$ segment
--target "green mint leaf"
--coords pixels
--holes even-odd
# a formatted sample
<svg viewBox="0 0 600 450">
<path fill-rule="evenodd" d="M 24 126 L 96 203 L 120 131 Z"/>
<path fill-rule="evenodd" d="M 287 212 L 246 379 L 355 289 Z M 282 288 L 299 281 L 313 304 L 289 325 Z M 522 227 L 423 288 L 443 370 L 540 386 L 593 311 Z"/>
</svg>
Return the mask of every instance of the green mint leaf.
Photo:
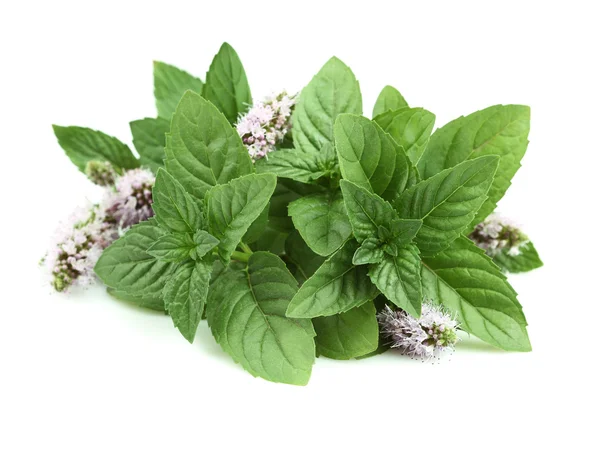
<svg viewBox="0 0 600 450">
<path fill-rule="evenodd" d="M 498 170 L 485 202 L 474 219 L 472 225 L 477 224 L 494 211 L 497 203 L 504 195 L 511 183 L 512 178 L 520 167 L 520 162 L 527 148 L 530 123 L 530 110 L 528 106 L 514 105 L 496 105 L 455 120 L 435 131 L 418 165 L 419 170 L 424 179 L 432 177 L 441 171 L 465 161 L 486 155 L 496 155 L 500 157 Z"/>
<path fill-rule="evenodd" d="M 162 297 L 162 293 L 157 293 L 159 294 L 141 296 L 121 291 L 108 287 L 107 290 L 108 294 L 119 301 L 123 301 L 132 305 L 161 312 L 165 312 L 165 305 Z"/>
<path fill-rule="evenodd" d="M 503 270 L 510 273 L 516 273 L 527 272 L 543 266 L 543 264 L 532 242 L 528 242 L 519 248 L 520 252 L 518 255 L 509 255 L 505 249 L 500 253 L 493 257 L 493 261 Z"/>
<path fill-rule="evenodd" d="M 410 160 L 415 164 L 419 161 L 428 144 L 435 121 L 435 115 L 428 111 L 421 108 L 411 108 L 406 107 L 395 110 L 386 112 L 375 117 L 374 121 L 378 123 L 397 143 L 403 147 Z"/>
<path fill-rule="evenodd" d="M 146 118 L 139 120 L 130 122 L 130 127 L 133 137 L 133 143 L 137 151 L 140 155 L 140 164 L 149 168 L 156 174 L 159 168 L 164 166 L 166 135 L 169 131 L 170 126 L 169 121 L 161 118 Z"/>
<path fill-rule="evenodd" d="M 356 241 L 350 239 L 344 246 L 326 260 L 323 264 L 301 287 L 293 298 L 287 310 L 288 317 L 309 318 L 332 315 L 347 311 L 374 299 L 378 293 L 377 289 L 368 279 L 366 266 L 353 266 L 352 261 L 353 255 L 358 247 Z"/>
<path fill-rule="evenodd" d="M 212 269 L 212 260 L 207 261 L 190 261 L 180 265 L 170 278 L 164 289 L 164 302 L 169 314 L 172 318 L 174 324 L 185 338 L 191 343 L 193 342 L 199 322 L 201 321 L 208 292 Z"/>
<path fill-rule="evenodd" d="M 228 43 L 223 43 L 219 51 L 215 56 L 206 75 L 206 83 L 204 87 L 203 96 L 217 107 L 225 116 L 230 123 L 235 123 L 239 115 L 244 113 L 252 103 L 252 99 L 250 89 L 244 69 L 240 60 L 234 49 Z"/>
<path fill-rule="evenodd" d="M 287 238 L 285 242 L 285 258 L 292 266 L 288 265 L 289 270 L 300 284 L 304 283 L 307 279 L 311 277 L 322 264 L 325 260 L 325 258 L 312 251 L 303 239 L 298 231 L 294 230 Z"/>
<path fill-rule="evenodd" d="M 243 270 L 229 268 L 211 284 L 207 309 L 207 320 L 217 343 L 252 375 L 261 377 L 270 381 L 299 385 L 304 385 L 308 382 L 315 359 L 314 329 L 310 320 L 296 320 L 285 317 L 285 312 L 290 300 L 298 288 L 296 281 L 286 268 L 284 263 L 275 255 L 264 252 L 255 252 L 250 256 L 247 269 Z"/>
<path fill-rule="evenodd" d="M 384 87 L 378 97 L 374 106 L 373 112 L 372 116 L 375 117 L 388 111 L 393 111 L 404 107 L 408 107 L 408 104 L 404 98 L 398 90 L 393 87 L 388 85 Z"/>
<path fill-rule="evenodd" d="M 152 219 L 136 225 L 131 228 L 120 238 L 104 250 L 95 267 L 95 272 L 104 284 L 116 290 L 143 297 L 147 296 L 160 295 L 165 284 L 174 271 L 176 264 L 161 261 L 150 255 L 147 251 L 158 239 L 166 234 Z"/>
<path fill-rule="evenodd" d="M 73 163 L 84 173 L 87 163 L 91 161 L 107 161 L 111 163 L 113 167 L 119 171 L 126 169 L 132 169 L 139 166 L 139 162 L 135 157 L 127 145 L 123 143 L 116 138 L 105 134 L 101 132 L 87 128 L 73 126 L 65 127 L 53 125 L 53 129 L 59 144 Z"/>
<path fill-rule="evenodd" d="M 421 313 L 421 303 L 423 297 L 421 279 L 421 262 L 418 249 L 414 244 L 399 248 L 397 256 L 386 255 L 382 261 L 376 264 L 371 265 L 369 269 L 369 275 L 371 280 L 384 295 L 393 303 L 415 317 L 419 317 Z"/>
<path fill-rule="evenodd" d="M 163 262 L 180 262 L 189 258 L 196 245 L 191 234 L 185 233 L 173 233 L 162 236 L 153 244 L 148 248 L 147 253 Z"/>
<path fill-rule="evenodd" d="M 204 220 L 200 209 L 197 200 L 187 193 L 181 184 L 170 174 L 161 168 L 158 172 L 152 192 L 153 203 L 152 207 L 157 221 L 162 227 L 173 232 L 192 233 L 204 226 Z"/>
<path fill-rule="evenodd" d="M 183 96 L 172 119 L 170 132 L 167 136 L 165 165 L 169 173 L 181 183 L 187 192 L 201 200 L 207 191 L 213 186 L 226 183 L 231 180 L 253 172 L 252 161 L 238 134 L 214 105 L 197 94 L 188 91 Z"/>
<path fill-rule="evenodd" d="M 218 253 L 223 263 L 227 263 L 231 255 L 250 226 L 258 217 L 267 205 L 276 185 L 276 177 L 271 174 L 250 174 L 231 181 L 227 184 L 214 187 L 207 194 L 206 201 L 209 232 L 219 240 Z"/>
<path fill-rule="evenodd" d="M 361 243 L 366 239 L 378 235 L 380 227 L 390 228 L 392 220 L 397 219 L 397 215 L 391 205 L 380 197 L 353 183 L 346 180 L 341 180 L 340 184 L 346 209 L 355 238 Z"/>
<path fill-rule="evenodd" d="M 352 263 L 355 265 L 360 265 L 378 263 L 382 261 L 384 257 L 384 251 L 380 240 L 375 238 L 368 238 L 363 241 L 361 246 L 356 251 L 353 256 Z"/>
<path fill-rule="evenodd" d="M 434 257 L 423 259 L 422 281 L 425 297 L 445 306 L 450 310 L 456 313 L 462 329 L 495 346 L 505 350 L 530 351 L 531 347 L 526 330 L 526 321 L 515 292 L 499 269 L 486 254 L 466 237 L 460 237 L 448 248 Z"/>
<path fill-rule="evenodd" d="M 256 242 L 262 235 L 265 231 L 268 225 L 269 219 L 269 204 L 267 204 L 258 217 L 250 226 L 244 235 L 242 239 L 243 243 L 250 244 Z"/>
<path fill-rule="evenodd" d="M 350 237 L 352 230 L 346 213 L 342 196 L 340 191 L 321 194 L 315 194 L 298 199 L 289 204 L 288 210 L 295 226 L 309 247 L 319 255 L 328 256 L 336 250 Z"/>
<path fill-rule="evenodd" d="M 450 169 L 445 170 L 405 191 L 401 195 L 393 204 L 399 215 L 404 218 L 423 219 L 423 226 L 417 234 L 415 241 L 422 253 L 426 256 L 430 256 L 448 247 L 472 222 L 477 212 L 485 200 L 498 165 L 498 156 L 484 156 L 473 160 L 466 161 Z"/>
<path fill-rule="evenodd" d="M 156 61 L 154 63 L 154 93 L 159 117 L 170 120 L 183 94 L 188 90 L 194 91 L 199 94 L 202 92 L 203 82 L 199 79 L 182 70 L 170 65 Z"/>
<path fill-rule="evenodd" d="M 334 129 L 335 143 L 341 171 L 343 178 L 376 194 L 388 201 L 394 200 L 401 192 L 415 184 L 419 180 L 417 171 L 400 145 L 393 140 L 377 123 L 360 116 L 348 114 L 340 114 L 336 120 Z"/>
<path fill-rule="evenodd" d="M 319 151 L 327 145 L 332 150 L 334 144 L 333 127 L 337 116 L 343 113 L 362 114 L 362 99 L 359 84 L 351 70 L 341 61 L 334 57 L 327 62 L 302 91 L 292 117 L 293 126 L 292 131 L 295 147 L 306 152 Z"/>
<path fill-rule="evenodd" d="M 313 323 L 316 333 L 316 345 L 317 353 L 331 359 L 346 360 L 359 357 L 375 351 L 378 347 L 379 337 L 379 330 L 375 307 L 372 301 L 343 313 L 332 316 L 314 318 Z"/>
<path fill-rule="evenodd" d="M 313 150 L 302 153 L 295 149 L 283 149 L 269 154 L 267 158 L 259 159 L 255 164 L 258 173 L 273 173 L 279 177 L 288 178 L 304 183 L 309 183 L 322 177 L 326 176 L 331 172 L 328 167 L 332 165 L 321 153 Z"/>
<path fill-rule="evenodd" d="M 198 260 L 202 258 L 207 254 L 214 248 L 219 244 L 219 240 L 207 232 L 203 230 L 199 230 L 193 235 L 193 240 L 195 244 L 195 248 L 191 255 L 192 259 Z"/>
</svg>

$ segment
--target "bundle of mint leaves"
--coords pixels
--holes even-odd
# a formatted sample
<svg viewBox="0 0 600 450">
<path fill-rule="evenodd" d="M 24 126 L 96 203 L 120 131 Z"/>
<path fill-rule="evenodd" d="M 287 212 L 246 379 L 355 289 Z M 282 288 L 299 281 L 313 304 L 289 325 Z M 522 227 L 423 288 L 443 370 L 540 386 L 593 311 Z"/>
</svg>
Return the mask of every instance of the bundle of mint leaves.
<svg viewBox="0 0 600 450">
<path fill-rule="evenodd" d="M 252 105 L 250 89 L 242 63 L 232 47 L 224 43 L 209 68 L 205 82 L 164 62 L 154 64 L 155 93 L 158 116 L 130 123 L 139 158 L 123 143 L 98 131 L 79 127 L 54 127 L 65 153 L 82 172 L 103 163 L 118 175 L 143 166 L 157 175 L 151 193 L 151 218 L 120 230 L 120 237 L 102 251 L 94 271 L 114 297 L 137 305 L 165 311 L 188 342 L 193 342 L 199 322 L 205 318 L 217 343 L 252 375 L 276 382 L 303 385 L 308 382 L 316 355 L 346 360 L 378 354 L 390 347 L 379 329 L 378 314 L 385 308 L 413 321 L 420 319 L 425 303 L 438 306 L 455 318 L 459 328 L 498 348 L 511 351 L 531 351 L 523 310 L 504 273 L 529 271 L 542 265 L 533 244 L 512 228 L 486 221 L 511 183 L 528 145 L 529 107 L 517 105 L 496 105 L 457 119 L 433 132 L 435 116 L 423 108 L 411 107 L 397 90 L 387 85 L 377 99 L 371 120 L 363 116 L 361 90 L 353 73 L 339 58 L 331 58 L 293 101 L 289 130 L 280 123 L 281 139 L 240 130 L 239 123 Z M 492 236 L 494 245 L 476 246 L 476 237 Z M 257 146 L 257 139 L 272 144 L 268 152 Z M 510 242 L 506 248 L 498 248 L 498 242 Z"/>
</svg>

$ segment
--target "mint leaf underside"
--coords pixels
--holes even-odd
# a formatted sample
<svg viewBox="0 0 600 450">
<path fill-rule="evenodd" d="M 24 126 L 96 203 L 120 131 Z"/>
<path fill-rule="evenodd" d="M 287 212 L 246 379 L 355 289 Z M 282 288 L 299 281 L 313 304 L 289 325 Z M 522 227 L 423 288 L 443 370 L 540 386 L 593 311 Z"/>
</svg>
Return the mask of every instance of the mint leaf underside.
<svg viewBox="0 0 600 450">
<path fill-rule="evenodd" d="M 520 167 L 520 162 L 527 148 L 530 123 L 530 110 L 528 106 L 514 105 L 496 105 L 457 119 L 436 130 L 432 136 L 426 151 L 417 166 L 423 178 L 430 178 L 446 168 L 452 167 L 464 161 L 486 155 L 496 155 L 500 157 L 498 169 L 488 194 L 488 198 L 473 221 L 473 226 L 480 222 L 492 212 L 510 185 L 512 178 Z"/>
<path fill-rule="evenodd" d="M 346 312 L 332 316 L 314 318 L 313 323 L 316 333 L 316 348 L 318 354 L 332 359 L 345 360 L 360 357 L 376 350 L 379 342 L 379 329 L 376 314 L 376 310 L 373 302 L 368 302 L 363 305 L 352 309 Z"/>
<path fill-rule="evenodd" d="M 213 104 L 189 90 L 182 98 L 172 119 L 170 132 L 167 136 L 166 153 L 166 167 L 169 173 L 181 183 L 187 192 L 197 198 L 202 199 L 207 191 L 214 186 L 253 172 L 252 161 L 237 132 Z"/>
<path fill-rule="evenodd" d="M 315 194 L 301 198 L 290 203 L 288 210 L 296 228 L 300 233 L 308 246 L 316 253 L 323 256 L 328 256 L 340 247 L 351 235 L 351 227 L 346 214 L 342 194 L 338 191 L 322 194 Z"/>
<path fill-rule="evenodd" d="M 302 91 L 292 116 L 293 126 L 292 131 L 295 147 L 305 152 L 320 151 L 325 147 L 333 148 L 334 143 L 333 128 L 336 117 L 342 113 L 362 114 L 362 98 L 358 82 L 352 72 L 342 61 L 333 56 L 322 68 Z"/>
<path fill-rule="evenodd" d="M 498 156 L 485 156 L 470 161 L 466 161 L 450 169 L 445 170 L 405 191 L 393 204 L 400 217 L 418 219 L 423 219 L 423 225 L 416 236 L 415 241 L 423 255 L 432 255 L 448 247 L 452 241 L 462 234 L 471 223 L 485 199 L 498 165 Z"/>
<path fill-rule="evenodd" d="M 115 169 L 119 171 L 126 169 L 132 169 L 139 166 L 139 162 L 135 157 L 127 145 L 123 143 L 116 138 L 105 134 L 99 131 L 87 128 L 74 126 L 65 127 L 53 125 L 54 132 L 58 140 L 59 144 L 73 163 L 78 167 L 80 171 L 84 172 L 88 162 L 93 161 L 106 161 L 111 163 Z"/>
<path fill-rule="evenodd" d="M 202 92 L 203 84 L 201 80 L 174 66 L 162 62 L 154 61 L 154 93 L 159 117 L 170 120 L 171 116 L 175 111 L 180 99 L 187 90 L 193 91 L 199 94 Z"/>
<path fill-rule="evenodd" d="M 224 43 L 215 57 L 212 62 L 206 76 L 206 82 L 203 92 L 203 96 L 217 107 L 224 115 L 230 123 L 234 123 L 237 119 L 239 115 L 247 111 L 252 102 L 251 92 L 243 66 L 235 50 L 229 44 Z"/>
<path fill-rule="evenodd" d="M 296 281 L 286 268 L 284 263 L 275 255 L 264 252 L 255 252 L 249 259 L 247 269 L 242 270 L 229 268 L 211 286 L 207 310 L 208 323 L 216 340 L 226 352 L 252 374 L 272 381 L 300 385 L 308 383 L 315 357 L 314 329 L 310 320 L 303 319 L 297 320 L 286 317 L 285 312 L 288 304 L 297 289 Z"/>
<path fill-rule="evenodd" d="M 147 118 L 130 122 L 130 127 L 133 138 L 133 143 L 137 151 L 140 155 L 140 165 L 150 168 L 155 174 L 159 168 L 164 166 L 166 135 L 170 127 L 169 121 L 161 118 Z"/>
<path fill-rule="evenodd" d="M 309 318 L 332 315 L 347 311 L 374 299 L 379 292 L 369 279 L 366 266 L 353 266 L 352 258 L 358 246 L 354 240 L 350 240 L 335 253 L 328 258 L 322 265 L 301 287 L 292 300 L 287 311 L 288 317 Z"/>
<path fill-rule="evenodd" d="M 406 189 L 418 182 L 418 173 L 401 146 L 390 137 L 377 123 L 363 117 L 349 114 L 340 114 L 336 120 L 334 130 L 336 148 L 343 178 L 356 184 L 372 192 L 389 201 L 393 200 Z"/>
<path fill-rule="evenodd" d="M 505 350 L 530 351 L 531 347 L 526 329 L 527 324 L 515 292 L 499 269 L 486 254 L 466 237 L 460 237 L 447 249 L 432 258 L 423 258 L 422 282 L 425 297 L 445 306 L 456 313 L 462 329 L 495 346 Z"/>
</svg>

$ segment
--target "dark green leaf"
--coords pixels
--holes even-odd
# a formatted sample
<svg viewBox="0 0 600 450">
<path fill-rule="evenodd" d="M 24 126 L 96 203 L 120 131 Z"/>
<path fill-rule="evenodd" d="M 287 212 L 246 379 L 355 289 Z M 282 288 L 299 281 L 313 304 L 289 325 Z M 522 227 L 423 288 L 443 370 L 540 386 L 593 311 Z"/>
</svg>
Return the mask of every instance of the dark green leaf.
<svg viewBox="0 0 600 450">
<path fill-rule="evenodd" d="M 219 244 L 219 240 L 207 232 L 203 230 L 199 230 L 193 235 L 193 240 L 196 246 L 194 251 L 191 256 L 194 259 L 200 259 L 204 257 L 209 252 Z"/>
<path fill-rule="evenodd" d="M 319 269 L 301 287 L 292 300 L 287 311 L 288 317 L 311 318 L 322 316 L 328 316 L 344 312 L 361 305 L 375 298 L 378 292 L 367 276 L 367 266 L 353 266 L 352 258 L 358 246 L 354 240 L 350 240 L 339 250 L 327 259 Z"/>
<path fill-rule="evenodd" d="M 189 258 L 196 245 L 191 234 L 185 233 L 173 233 L 162 236 L 152 245 L 148 248 L 147 252 L 151 255 L 162 261 L 169 262 L 180 262 Z"/>
<path fill-rule="evenodd" d="M 187 90 L 191 90 L 199 94 L 202 92 L 203 85 L 202 81 L 186 72 L 175 67 L 155 60 L 154 65 L 154 92 L 158 114 L 161 117 L 170 120 L 182 96 Z"/>
<path fill-rule="evenodd" d="M 289 260 L 294 266 L 294 271 L 290 270 L 294 275 L 300 284 L 304 283 L 307 279 L 311 277 L 326 259 L 311 250 L 302 238 L 299 232 L 296 230 L 287 237 L 285 244 L 285 252 L 286 260 Z"/>
<path fill-rule="evenodd" d="M 379 331 L 375 308 L 372 302 L 368 302 L 363 305 L 343 313 L 332 316 L 313 318 L 313 324 L 317 335 L 315 339 L 318 354 L 334 359 L 346 360 L 365 355 L 376 350 L 378 346 L 379 336 Z"/>
<path fill-rule="evenodd" d="M 231 126 L 220 112 L 208 101 L 193 92 L 188 91 L 184 95 L 172 119 L 170 134 L 167 137 L 165 164 L 169 173 L 175 177 L 183 186 L 187 192 L 196 197 L 202 199 L 208 189 L 216 185 L 226 183 L 231 180 L 253 172 L 252 161 L 237 132 Z"/>
<path fill-rule="evenodd" d="M 223 349 L 253 375 L 272 381 L 300 385 L 304 385 L 308 382 L 315 359 L 314 329 L 310 320 L 298 320 L 287 318 L 285 312 L 290 300 L 298 288 L 296 281 L 286 268 L 284 263 L 277 256 L 264 252 L 256 252 L 249 257 L 247 270 L 227 269 L 211 286 L 207 310 L 207 320 L 214 336 Z"/>
<path fill-rule="evenodd" d="M 133 137 L 133 143 L 140 156 L 140 161 L 141 165 L 149 167 L 155 174 L 159 168 L 164 166 L 166 135 L 170 127 L 169 121 L 161 118 L 147 118 L 130 122 L 130 127 Z"/>
<path fill-rule="evenodd" d="M 213 60 L 206 76 L 206 83 L 204 87 L 203 96 L 217 107 L 225 116 L 230 123 L 235 123 L 239 115 L 247 111 L 248 107 L 252 104 L 252 99 L 249 84 L 242 64 L 235 50 L 229 44 L 224 43 Z"/>
<path fill-rule="evenodd" d="M 460 237 L 447 249 L 434 257 L 423 259 L 422 282 L 425 297 L 445 306 L 450 310 L 456 313 L 462 329 L 497 347 L 507 350 L 530 351 L 531 347 L 526 329 L 526 321 L 515 292 L 499 269 L 486 254 L 466 237 Z"/>
<path fill-rule="evenodd" d="M 199 229 L 204 227 L 204 221 L 202 213 L 198 205 L 197 200 L 187 193 L 181 184 L 171 175 L 161 168 L 158 172 L 152 192 L 153 203 L 152 207 L 157 221 L 162 227 L 173 232 L 192 233 Z"/>
<path fill-rule="evenodd" d="M 54 132 L 58 140 L 59 144 L 64 150 L 66 154 L 79 169 L 80 171 L 85 173 L 85 169 L 88 162 L 93 161 L 109 161 L 118 172 L 127 169 L 132 169 L 139 166 L 139 162 L 135 157 L 127 145 L 115 138 L 98 131 L 87 128 L 73 126 L 65 127 L 53 125 Z"/>
<path fill-rule="evenodd" d="M 313 251 L 322 256 L 328 256 L 340 247 L 348 238 L 351 234 L 351 226 L 345 211 L 344 202 L 340 191 L 329 193 L 315 194 L 298 199 L 289 204 L 288 210 L 296 228 L 300 233 L 307 244 Z"/>
<path fill-rule="evenodd" d="M 485 199 L 498 165 L 498 156 L 485 156 L 470 161 L 466 161 L 453 168 L 444 171 L 418 184 L 407 190 L 392 204 L 402 218 L 423 219 L 423 225 L 417 234 L 415 241 L 423 254 L 429 256 L 434 254 L 446 248 L 469 226 Z"/>
<path fill-rule="evenodd" d="M 128 293 L 124 291 L 120 291 L 107 287 L 107 293 L 118 300 L 123 301 L 132 305 L 157 311 L 165 312 L 165 307 L 162 294 L 141 296 Z"/>
<path fill-rule="evenodd" d="M 353 260 L 352 261 L 354 265 L 360 265 L 378 263 L 382 261 L 384 257 L 384 251 L 381 242 L 376 238 L 368 238 L 363 241 L 361 246 L 356 251 L 353 256 Z"/>
<path fill-rule="evenodd" d="M 295 149 L 285 149 L 270 153 L 267 158 L 263 158 L 257 161 L 255 165 L 258 173 L 273 173 L 279 177 L 292 179 L 304 183 L 308 183 L 318 179 L 329 174 L 332 162 L 326 158 L 319 152 L 312 150 L 305 152 L 301 152 Z"/>
</svg>

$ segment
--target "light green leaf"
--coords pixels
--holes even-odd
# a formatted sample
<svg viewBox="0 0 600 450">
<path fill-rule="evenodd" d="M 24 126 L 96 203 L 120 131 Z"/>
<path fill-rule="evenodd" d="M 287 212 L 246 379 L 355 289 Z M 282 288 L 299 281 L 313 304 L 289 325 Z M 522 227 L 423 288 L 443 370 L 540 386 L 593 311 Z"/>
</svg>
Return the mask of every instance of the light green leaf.
<svg viewBox="0 0 600 450">
<path fill-rule="evenodd" d="M 346 180 L 341 180 L 340 184 L 346 209 L 355 238 L 361 243 L 366 239 L 377 235 L 380 227 L 385 227 L 389 229 L 393 220 L 397 218 L 397 215 L 390 204 L 378 196 L 357 185 Z"/>
<path fill-rule="evenodd" d="M 164 302 L 169 314 L 172 318 L 175 326 L 190 343 L 193 343 L 198 325 L 201 320 L 207 298 L 212 269 L 212 258 L 207 261 L 189 261 L 180 265 L 171 277 L 164 289 Z"/>
<path fill-rule="evenodd" d="M 345 211 L 343 199 L 340 191 L 321 194 L 315 194 L 298 199 L 289 204 L 288 210 L 295 226 L 309 247 L 319 255 L 328 256 L 340 247 L 350 236 L 352 230 Z"/>
<path fill-rule="evenodd" d="M 382 261 L 384 257 L 385 253 L 382 247 L 382 243 L 376 238 L 368 238 L 363 241 L 361 246 L 357 249 L 353 256 L 353 260 L 352 261 L 354 265 L 360 265 L 378 263 Z"/>
<path fill-rule="evenodd" d="M 446 248 L 469 226 L 485 199 L 498 165 L 498 156 L 485 156 L 470 161 L 466 161 L 450 169 L 444 171 L 422 182 L 403 192 L 393 205 L 402 218 L 423 219 L 423 225 L 416 236 L 415 241 L 422 253 L 426 256 L 430 256 Z"/>
<path fill-rule="evenodd" d="M 421 313 L 421 306 L 423 295 L 421 281 L 421 262 L 418 249 L 414 244 L 412 244 L 399 249 L 397 256 L 386 255 L 382 262 L 370 266 L 369 273 L 371 280 L 384 295 L 393 303 L 415 317 L 419 317 Z"/>
<path fill-rule="evenodd" d="M 223 43 L 219 51 L 215 56 L 206 75 L 206 83 L 204 87 L 203 96 L 217 107 L 225 116 L 230 123 L 235 123 L 239 115 L 245 113 L 252 103 L 252 99 L 249 84 L 242 64 L 235 50 L 228 43 Z"/>
<path fill-rule="evenodd" d="M 171 116 L 175 111 L 180 99 L 187 90 L 193 91 L 199 94 L 202 92 L 203 85 L 202 81 L 186 72 L 175 67 L 155 60 L 154 65 L 154 92 L 158 114 L 162 118 L 170 120 Z"/>
<path fill-rule="evenodd" d="M 367 277 L 367 266 L 353 266 L 352 258 L 358 246 L 354 240 L 350 240 L 340 249 L 326 260 L 323 264 L 301 287 L 292 300 L 287 311 L 288 317 L 311 318 L 322 316 L 328 316 L 347 311 L 374 299 L 379 292 Z"/>
<path fill-rule="evenodd" d="M 351 70 L 340 60 L 333 56 L 322 68 L 302 91 L 292 116 L 293 127 L 292 132 L 295 147 L 305 152 L 320 151 L 324 147 L 334 148 L 333 126 L 337 116 L 342 113 L 362 114 L 362 99 L 359 84 Z"/>
<path fill-rule="evenodd" d="M 312 251 L 305 242 L 298 231 L 294 230 L 287 238 L 285 242 L 285 259 L 294 265 L 290 270 L 300 284 L 304 283 L 307 279 L 311 277 L 326 259 Z"/>
<path fill-rule="evenodd" d="M 171 122 L 171 130 L 167 137 L 165 165 L 169 173 L 175 177 L 183 186 L 187 192 L 201 200 L 208 189 L 216 185 L 226 183 L 231 180 L 253 172 L 252 161 L 236 130 L 232 128 L 223 115 L 208 101 L 193 92 L 188 91 L 184 95 L 179 104 Z"/>
<path fill-rule="evenodd" d="M 348 114 L 340 114 L 336 120 L 334 129 L 335 143 L 342 175 L 345 179 L 378 195 L 388 201 L 394 200 L 401 192 L 415 184 L 418 180 L 418 173 L 399 144 L 394 141 L 378 124 L 360 116 Z"/>
<path fill-rule="evenodd" d="M 109 287 L 107 289 L 108 294 L 119 301 L 123 301 L 132 305 L 165 313 L 165 306 L 161 293 L 154 295 L 138 296 L 140 295 L 131 294 L 124 291 L 119 291 Z"/>
<path fill-rule="evenodd" d="M 147 253 L 164 262 L 180 262 L 189 258 L 192 251 L 195 249 L 196 245 L 191 234 L 185 233 L 171 233 L 160 237 L 157 241 L 148 248 Z"/>
<path fill-rule="evenodd" d="M 333 162 L 320 153 L 312 150 L 305 152 L 301 152 L 295 149 L 284 149 L 270 153 L 267 158 L 260 159 L 254 164 L 258 173 L 273 173 L 279 177 L 288 178 L 304 183 L 309 183 L 329 174 L 332 170 Z"/>
<path fill-rule="evenodd" d="M 488 194 L 489 198 L 485 202 L 474 219 L 472 225 L 477 224 L 494 211 L 496 205 L 511 184 L 511 179 L 520 167 L 520 162 L 527 148 L 530 123 L 530 107 L 519 105 L 496 105 L 455 120 L 435 131 L 423 156 L 419 162 L 418 169 L 424 179 L 432 177 L 441 171 L 465 161 L 486 155 L 498 155 L 500 159 L 497 173 Z"/>
<path fill-rule="evenodd" d="M 87 128 L 73 126 L 65 127 L 53 125 L 53 129 L 60 145 L 71 160 L 79 169 L 80 171 L 85 173 L 86 164 L 90 161 L 107 161 L 111 163 L 115 169 L 120 172 L 124 169 L 132 169 L 139 166 L 139 162 L 135 157 L 127 145 L 115 138 L 98 131 Z"/>
<path fill-rule="evenodd" d="M 425 297 L 445 306 L 450 310 L 456 313 L 462 329 L 497 347 L 507 350 L 530 351 L 531 347 L 526 329 L 526 321 L 514 291 L 498 268 L 489 257 L 466 237 L 459 237 L 449 248 L 432 258 L 423 258 L 422 280 Z"/>
<path fill-rule="evenodd" d="M 412 108 L 404 107 L 378 115 L 374 119 L 397 143 L 403 147 L 410 160 L 415 164 L 419 161 L 428 144 L 435 121 L 435 115 L 428 111 L 421 108 Z"/>
<path fill-rule="evenodd" d="M 153 203 L 152 206 L 157 222 L 164 228 L 173 232 L 192 233 L 204 226 L 203 216 L 198 204 L 197 200 L 187 193 L 181 184 L 171 175 L 161 168 L 158 172 L 152 192 Z"/>
<path fill-rule="evenodd" d="M 161 118 L 147 118 L 130 122 L 130 127 L 133 137 L 133 143 L 137 151 L 140 155 L 140 161 L 141 165 L 149 167 L 155 174 L 159 168 L 164 166 L 166 135 L 170 127 L 169 121 Z"/>
<path fill-rule="evenodd" d="M 527 272 L 543 266 L 543 264 L 532 242 L 528 242 L 519 248 L 520 252 L 518 255 L 509 255 L 505 250 L 494 257 L 493 260 L 499 267 L 505 271 L 512 273 L 516 273 Z"/>
<path fill-rule="evenodd" d="M 387 85 L 382 90 L 378 97 L 374 106 L 373 113 L 373 118 L 388 111 L 393 111 L 404 107 L 408 107 L 408 104 L 404 98 L 398 90 L 391 86 Z"/>
<path fill-rule="evenodd" d="M 315 339 L 318 354 L 334 359 L 346 360 L 365 355 L 376 350 L 378 346 L 379 336 L 379 329 L 376 314 L 376 310 L 373 302 L 369 302 L 343 313 L 332 316 L 313 318 L 313 324 L 317 335 Z"/>
<path fill-rule="evenodd" d="M 308 382 L 315 359 L 314 329 L 310 320 L 296 320 L 285 317 L 286 309 L 297 288 L 296 281 L 286 268 L 284 263 L 275 255 L 264 252 L 255 252 L 249 258 L 247 270 L 236 270 L 229 268 L 211 285 L 207 310 L 207 320 L 215 339 L 228 354 L 254 376 L 259 376 L 271 381 L 299 385 L 304 385 Z"/>
<path fill-rule="evenodd" d="M 130 229 L 120 238 L 104 250 L 95 267 L 95 272 L 104 284 L 116 290 L 142 297 L 160 295 L 165 284 L 174 271 L 177 264 L 160 261 L 151 255 L 147 251 L 158 239 L 167 233 L 159 228 L 155 221 L 151 219 L 134 226 Z"/>
<path fill-rule="evenodd" d="M 208 192 L 206 200 L 209 232 L 219 240 L 218 252 L 223 263 L 227 263 L 232 253 L 250 226 L 257 218 L 265 208 L 276 186 L 276 177 L 271 174 L 251 174 L 231 181 L 227 184 L 214 187 Z"/>
</svg>

